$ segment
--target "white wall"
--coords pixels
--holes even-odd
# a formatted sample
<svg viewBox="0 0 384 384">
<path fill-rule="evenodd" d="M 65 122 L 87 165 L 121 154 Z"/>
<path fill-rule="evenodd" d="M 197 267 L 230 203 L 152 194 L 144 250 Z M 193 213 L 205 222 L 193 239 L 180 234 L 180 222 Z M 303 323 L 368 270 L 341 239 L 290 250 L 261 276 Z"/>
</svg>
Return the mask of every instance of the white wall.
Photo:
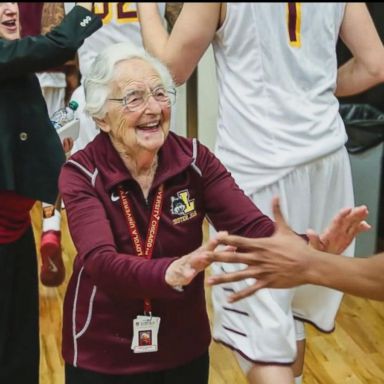
<svg viewBox="0 0 384 384">
<path fill-rule="evenodd" d="M 217 94 L 217 87 L 215 65 L 212 47 L 210 46 L 200 61 L 198 68 L 198 137 L 201 142 L 209 147 L 213 151 L 216 138 L 216 128 L 218 103 Z"/>
<path fill-rule="evenodd" d="M 186 85 L 184 85 L 177 87 L 176 92 L 177 97 L 175 105 L 172 111 L 171 130 L 178 134 L 182 136 L 186 136 L 186 106 L 185 108 L 186 102 Z"/>
<path fill-rule="evenodd" d="M 213 151 L 216 137 L 217 105 L 217 88 L 215 66 L 212 48 L 210 46 L 199 63 L 198 70 L 198 136 L 199 140 Z M 172 130 L 178 134 L 183 136 L 187 136 L 186 97 L 186 84 L 177 88 L 177 99 L 175 107 L 173 111 L 175 121 L 172 124 Z"/>
</svg>

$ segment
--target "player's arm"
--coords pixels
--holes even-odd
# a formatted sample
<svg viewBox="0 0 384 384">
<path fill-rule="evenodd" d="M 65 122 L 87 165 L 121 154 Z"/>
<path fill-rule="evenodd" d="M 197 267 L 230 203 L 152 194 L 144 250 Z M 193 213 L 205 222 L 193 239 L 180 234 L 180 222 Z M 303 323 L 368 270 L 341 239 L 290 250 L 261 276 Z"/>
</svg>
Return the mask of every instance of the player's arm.
<svg viewBox="0 0 384 384">
<path fill-rule="evenodd" d="M 208 284 L 213 285 L 253 278 L 256 282 L 245 289 L 232 294 L 227 298 L 231 301 L 236 301 L 251 295 L 264 287 L 279 288 L 287 288 L 305 284 L 313 284 L 332 288 L 352 295 L 377 300 L 384 300 L 384 252 L 367 258 L 354 258 L 318 251 L 305 244 L 297 235 L 284 244 L 284 240 L 274 242 L 270 241 L 266 243 L 256 241 L 257 249 L 252 253 L 252 261 L 246 253 L 233 253 L 229 256 L 223 252 L 214 254 L 211 261 L 236 262 L 250 265 L 242 271 L 217 275 L 211 275 L 207 280 Z M 244 243 L 244 239 L 233 237 L 233 241 L 225 241 L 226 244 L 236 244 L 240 241 Z"/>
<path fill-rule="evenodd" d="M 325 286 L 358 296 L 378 300 L 384 300 L 384 281 L 383 277 L 384 271 L 384 252 L 367 258 L 353 258 L 342 256 L 336 256 L 332 254 L 319 252 L 313 252 L 312 257 L 310 257 L 307 272 L 309 283 Z"/>
<path fill-rule="evenodd" d="M 208 283 L 214 285 L 252 278 L 256 281 L 245 288 L 230 295 L 229 300 L 236 301 L 251 295 L 260 289 L 267 287 L 276 288 L 287 288 L 305 284 L 313 284 L 325 286 L 356 295 L 373 299 L 384 300 L 384 253 L 367 259 L 346 257 L 329 253 L 330 250 L 339 250 L 338 245 L 327 243 L 326 238 L 331 239 L 329 235 L 322 237 L 323 247 L 310 235 L 310 245 L 294 232 L 287 224 L 281 212 L 278 200 L 274 199 L 272 208 L 274 213 L 276 230 L 272 237 L 258 238 L 249 238 L 221 233 L 216 236 L 220 244 L 227 246 L 223 251 L 219 249 L 208 255 L 211 262 L 242 263 L 247 267 L 239 271 L 213 275 L 208 278 Z M 344 238 L 342 249 L 359 233 L 368 229 L 365 219 L 368 213 L 365 205 L 346 210 L 342 210 L 332 221 L 325 233 L 332 233 L 336 238 L 330 242 L 339 243 L 338 237 Z M 327 249 L 325 252 L 319 249 Z"/>
<path fill-rule="evenodd" d="M 169 36 L 162 23 L 156 3 L 145 3 L 139 2 L 137 5 L 144 45 L 149 52 L 164 62 L 169 68 L 173 76 L 175 81 L 178 85 L 184 83 L 192 73 L 201 57 L 213 39 L 215 32 L 218 27 L 220 19 L 221 3 L 184 3 L 184 4 L 171 33 Z"/>
<path fill-rule="evenodd" d="M 340 37 L 351 52 L 353 57 L 339 68 L 337 82 L 336 95 L 341 97 L 351 95 L 365 91 L 375 85 L 384 81 L 384 48 L 375 26 L 365 3 L 347 3 L 345 13 L 340 33 Z"/>
</svg>

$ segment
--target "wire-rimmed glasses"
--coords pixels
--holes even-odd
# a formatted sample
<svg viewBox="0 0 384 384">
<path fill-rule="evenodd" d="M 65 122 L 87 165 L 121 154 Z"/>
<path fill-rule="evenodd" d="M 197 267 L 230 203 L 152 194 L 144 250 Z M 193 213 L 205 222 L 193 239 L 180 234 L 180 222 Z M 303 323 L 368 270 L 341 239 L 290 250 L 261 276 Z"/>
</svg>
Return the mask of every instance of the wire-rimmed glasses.
<svg viewBox="0 0 384 384">
<path fill-rule="evenodd" d="M 152 96 L 157 102 L 161 104 L 170 106 L 174 104 L 176 99 L 176 88 L 166 88 L 162 86 L 159 86 L 151 90 L 145 87 L 133 89 L 129 90 L 127 94 L 122 98 L 109 98 L 108 100 L 121 102 L 128 110 L 133 112 L 138 111 L 145 108 L 148 102 L 150 96 Z"/>
</svg>

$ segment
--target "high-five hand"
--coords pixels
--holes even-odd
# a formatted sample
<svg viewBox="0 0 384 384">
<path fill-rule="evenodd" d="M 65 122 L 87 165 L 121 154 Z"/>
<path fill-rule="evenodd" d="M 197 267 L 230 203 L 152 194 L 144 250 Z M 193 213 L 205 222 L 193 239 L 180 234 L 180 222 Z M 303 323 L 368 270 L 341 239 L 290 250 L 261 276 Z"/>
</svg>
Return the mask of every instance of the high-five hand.
<svg viewBox="0 0 384 384">
<path fill-rule="evenodd" d="M 367 231 L 372 227 L 365 221 L 368 215 L 368 210 L 366 206 L 358 206 L 360 207 L 347 208 L 340 211 L 333 219 L 330 224 L 320 236 L 316 234 L 313 230 L 308 230 L 307 233 L 310 245 L 316 249 L 327 252 L 338 254 L 342 253 L 359 233 Z"/>
<path fill-rule="evenodd" d="M 242 280 L 248 278 L 256 279 L 255 283 L 243 290 L 229 296 L 229 301 L 236 301 L 253 294 L 258 290 L 265 287 L 286 288 L 311 282 L 309 263 L 319 250 L 341 252 L 353 239 L 355 235 L 370 228 L 364 220 L 368 213 L 366 207 L 360 207 L 343 210 L 336 216 L 323 234 L 319 236 L 312 231 L 307 234 L 310 241 L 310 246 L 287 225 L 281 212 L 278 198 L 274 198 L 272 203 L 272 207 L 275 219 L 276 227 L 275 233 L 270 238 L 246 238 L 238 236 L 219 234 L 217 238 L 221 244 L 229 245 L 240 250 L 236 252 L 230 251 L 216 251 L 211 254 L 212 261 L 243 263 L 248 265 L 245 269 L 231 273 L 210 276 L 207 280 L 208 284 L 213 285 Z"/>
<path fill-rule="evenodd" d="M 188 285 L 198 273 L 205 269 L 211 262 L 209 256 L 212 251 L 218 246 L 218 239 L 212 239 L 194 251 L 174 261 L 168 268 L 165 275 L 165 279 L 168 284 L 174 287 L 178 287 Z"/>
</svg>

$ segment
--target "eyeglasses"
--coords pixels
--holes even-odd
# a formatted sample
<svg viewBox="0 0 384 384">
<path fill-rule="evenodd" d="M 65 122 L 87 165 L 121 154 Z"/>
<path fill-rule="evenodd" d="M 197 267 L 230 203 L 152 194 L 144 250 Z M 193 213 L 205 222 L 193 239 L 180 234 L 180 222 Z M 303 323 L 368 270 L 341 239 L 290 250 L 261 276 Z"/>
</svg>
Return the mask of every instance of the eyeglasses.
<svg viewBox="0 0 384 384">
<path fill-rule="evenodd" d="M 150 96 L 153 96 L 156 101 L 161 104 L 170 106 L 174 104 L 176 99 L 176 88 L 170 88 L 166 89 L 163 87 L 158 87 L 152 90 L 149 90 L 145 88 L 141 89 L 133 89 L 129 91 L 125 97 L 121 98 L 111 98 L 107 100 L 121 102 L 128 110 L 133 112 L 138 111 L 145 108 L 148 102 Z"/>
</svg>

